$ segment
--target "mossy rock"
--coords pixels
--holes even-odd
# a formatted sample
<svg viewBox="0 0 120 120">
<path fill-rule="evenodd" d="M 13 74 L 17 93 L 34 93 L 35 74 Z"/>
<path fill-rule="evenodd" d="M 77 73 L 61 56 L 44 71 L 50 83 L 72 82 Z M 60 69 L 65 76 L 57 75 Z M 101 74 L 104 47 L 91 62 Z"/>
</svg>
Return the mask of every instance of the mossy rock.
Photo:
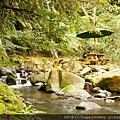
<svg viewBox="0 0 120 120">
<path fill-rule="evenodd" d="M 1 105 L 4 106 L 5 104 L 5 111 L 3 111 L 9 113 L 8 114 L 12 112 L 19 112 L 17 111 L 22 112 L 23 112 L 23 104 L 21 100 L 20 101 L 20 97 L 19 97 L 14 93 L 12 89 L 10 89 L 7 85 L 0 82 L 0 97 Z M 14 110 L 10 108 L 12 107 L 10 106 L 15 107 L 16 107 Z M 2 112 L 2 110 L 0 110 L 1 111 Z M 2 113 L 0 113 L 1 115 Z"/>
<path fill-rule="evenodd" d="M 41 111 L 37 111 L 34 107 L 34 106 L 29 105 L 28 107 L 25 103 L 25 100 L 21 97 L 19 95 L 15 94 L 14 90 L 10 88 L 5 84 L 1 82 L 0 83 L 0 114 L 8 114 L 6 115 L 11 114 L 9 115 L 14 114 L 25 114 L 38 113 L 42 113 Z"/>
</svg>

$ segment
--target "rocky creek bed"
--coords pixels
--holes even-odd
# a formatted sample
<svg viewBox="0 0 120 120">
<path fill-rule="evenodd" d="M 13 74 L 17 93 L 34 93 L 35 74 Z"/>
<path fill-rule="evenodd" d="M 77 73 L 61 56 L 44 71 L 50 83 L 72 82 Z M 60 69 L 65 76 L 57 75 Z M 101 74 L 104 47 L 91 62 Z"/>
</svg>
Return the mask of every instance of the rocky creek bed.
<svg viewBox="0 0 120 120">
<path fill-rule="evenodd" d="M 28 86 L 30 87 L 25 87 L 17 88 L 18 93 L 22 93 L 25 100 L 29 101 L 34 105 L 36 109 L 44 111 L 46 111 L 47 114 L 89 114 L 87 115 L 94 114 L 112 114 L 112 115 L 114 114 L 119 115 L 120 111 L 120 103 L 119 101 L 113 102 L 107 102 L 102 99 L 94 99 L 82 100 L 71 97 L 69 97 L 59 96 L 54 93 L 47 93 L 42 91 L 38 91 L 37 88 L 37 86 Z M 96 108 L 91 108 L 91 103 L 88 102 L 90 102 L 95 103 L 100 106 L 100 109 L 97 105 Z M 80 103 L 83 103 L 84 105 L 84 107 L 80 109 L 76 109 L 76 106 L 79 106 Z M 89 105 L 90 103 L 90 106 L 86 106 Z M 86 109 L 83 108 L 86 107 Z"/>
<path fill-rule="evenodd" d="M 23 85 L 29 82 L 33 85 L 31 86 L 37 86 L 37 88 L 36 88 L 38 92 L 43 92 L 47 94 L 53 94 L 59 97 L 66 98 L 65 100 L 71 98 L 80 101 L 76 104 L 75 109 L 78 110 L 98 110 L 103 108 L 99 103 L 101 102 L 95 102 L 97 99 L 97 101 L 101 100 L 103 102 L 107 105 L 108 103 L 113 104 L 119 104 L 120 98 L 119 94 L 116 95 L 116 93 L 120 93 L 120 68 L 111 64 L 103 65 L 85 65 L 80 62 L 80 61 L 69 59 L 71 58 L 61 58 L 53 61 L 49 61 L 37 58 L 27 58 L 21 66 L 20 68 L 16 67 L 9 68 L 1 67 L 0 68 L 0 73 L 1 81 L 9 86 L 11 86 L 21 84 Z M 30 102 L 34 102 L 34 98 L 27 98 L 26 100 Z"/>
</svg>

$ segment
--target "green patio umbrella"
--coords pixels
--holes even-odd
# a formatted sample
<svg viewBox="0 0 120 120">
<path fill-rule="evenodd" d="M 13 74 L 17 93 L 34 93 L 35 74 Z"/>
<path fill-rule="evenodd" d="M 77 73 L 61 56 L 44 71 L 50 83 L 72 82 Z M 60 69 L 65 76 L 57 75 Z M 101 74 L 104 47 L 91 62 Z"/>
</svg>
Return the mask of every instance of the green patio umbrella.
<svg viewBox="0 0 120 120">
<path fill-rule="evenodd" d="M 96 38 L 101 38 L 102 37 L 109 36 L 114 32 L 111 31 L 99 28 L 97 28 L 96 31 L 93 32 L 85 31 L 79 34 L 78 33 L 76 37 L 83 38 L 83 39 L 90 38 L 94 38 L 94 52 L 96 52 Z"/>
</svg>

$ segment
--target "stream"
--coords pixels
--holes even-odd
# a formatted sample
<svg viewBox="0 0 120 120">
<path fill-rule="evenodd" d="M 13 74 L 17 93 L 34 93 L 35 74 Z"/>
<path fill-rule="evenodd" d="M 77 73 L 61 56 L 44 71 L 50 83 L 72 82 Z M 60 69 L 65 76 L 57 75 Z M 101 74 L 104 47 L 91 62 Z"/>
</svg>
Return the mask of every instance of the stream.
<svg viewBox="0 0 120 120">
<path fill-rule="evenodd" d="M 92 101 L 103 107 L 101 109 L 93 110 L 78 110 L 76 109 L 76 105 L 77 105 L 83 100 L 77 99 L 75 99 L 71 97 L 67 97 L 59 96 L 54 93 L 47 93 L 43 91 L 38 91 L 37 86 L 32 86 L 29 81 L 24 85 L 18 85 L 12 86 L 17 92 L 18 94 L 22 94 L 24 99 L 27 100 L 31 100 L 36 109 L 47 112 L 49 114 L 119 114 L 120 112 L 120 101 L 115 102 L 107 103 L 103 100 L 86 100 L 88 101 Z"/>
</svg>

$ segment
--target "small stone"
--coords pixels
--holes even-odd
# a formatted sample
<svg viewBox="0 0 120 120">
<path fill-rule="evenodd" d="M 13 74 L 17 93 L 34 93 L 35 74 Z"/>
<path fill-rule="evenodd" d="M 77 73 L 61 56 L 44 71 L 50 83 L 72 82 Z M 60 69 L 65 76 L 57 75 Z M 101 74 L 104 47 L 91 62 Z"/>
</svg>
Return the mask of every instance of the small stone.
<svg viewBox="0 0 120 120">
<path fill-rule="evenodd" d="M 81 102 L 80 104 L 76 106 L 76 109 L 86 110 L 93 109 L 98 109 L 102 107 L 97 104 L 93 102 Z"/>
<path fill-rule="evenodd" d="M 91 90 L 94 92 L 99 92 L 97 91 L 102 89 L 99 87 L 95 87 Z"/>
<path fill-rule="evenodd" d="M 76 106 L 76 110 L 77 109 L 85 110 L 86 108 L 83 106 Z"/>
<path fill-rule="evenodd" d="M 106 104 L 107 103 L 111 103 L 115 102 L 115 100 L 105 99 Z"/>
<path fill-rule="evenodd" d="M 102 93 L 109 97 L 110 96 L 112 95 L 111 92 L 110 92 L 106 90 L 98 90 L 99 93 Z"/>
<path fill-rule="evenodd" d="M 94 98 L 106 98 L 106 95 L 103 93 L 99 93 L 95 95 L 94 94 Z"/>
</svg>

